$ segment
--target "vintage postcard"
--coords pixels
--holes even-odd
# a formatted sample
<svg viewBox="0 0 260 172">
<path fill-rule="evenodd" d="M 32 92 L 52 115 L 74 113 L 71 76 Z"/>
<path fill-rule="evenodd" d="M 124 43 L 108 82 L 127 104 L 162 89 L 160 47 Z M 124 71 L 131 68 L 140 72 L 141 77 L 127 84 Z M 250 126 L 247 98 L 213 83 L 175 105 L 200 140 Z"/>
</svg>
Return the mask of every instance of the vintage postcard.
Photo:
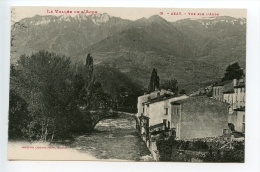
<svg viewBox="0 0 260 172">
<path fill-rule="evenodd" d="M 246 32 L 247 20 L 246 9 L 131 8 L 93 7 L 37 7 L 13 6 L 11 10 L 11 49 L 8 145 L 8 160 L 87 160 L 104 161 L 215 162 L 221 163 L 226 162 L 245 163 L 245 150 L 246 50 Z"/>
</svg>

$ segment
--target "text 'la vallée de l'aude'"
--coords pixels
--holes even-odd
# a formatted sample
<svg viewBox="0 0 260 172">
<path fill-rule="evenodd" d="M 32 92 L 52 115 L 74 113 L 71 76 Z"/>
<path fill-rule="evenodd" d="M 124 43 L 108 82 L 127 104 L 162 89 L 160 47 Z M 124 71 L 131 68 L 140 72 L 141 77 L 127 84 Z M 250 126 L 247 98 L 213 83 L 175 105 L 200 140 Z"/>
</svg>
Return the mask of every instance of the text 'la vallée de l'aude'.
<svg viewBox="0 0 260 172">
<path fill-rule="evenodd" d="M 98 11 L 90 10 L 57 10 L 59 9 L 51 10 L 47 9 L 46 13 L 47 12 L 48 13 L 63 14 L 68 14 L 77 13 L 77 14 L 81 13 L 96 14 L 97 12 Z"/>
</svg>

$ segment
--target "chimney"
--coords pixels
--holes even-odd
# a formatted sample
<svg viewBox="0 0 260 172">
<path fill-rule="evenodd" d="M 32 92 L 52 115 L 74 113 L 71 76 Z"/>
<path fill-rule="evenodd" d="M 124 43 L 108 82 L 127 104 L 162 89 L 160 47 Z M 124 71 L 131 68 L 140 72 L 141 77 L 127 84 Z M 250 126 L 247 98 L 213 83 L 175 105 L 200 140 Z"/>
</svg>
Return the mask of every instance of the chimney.
<svg viewBox="0 0 260 172">
<path fill-rule="evenodd" d="M 237 86 L 237 79 L 233 79 L 233 86 Z"/>
<path fill-rule="evenodd" d="M 161 96 L 160 95 L 160 92 L 157 92 L 157 97 Z"/>
</svg>

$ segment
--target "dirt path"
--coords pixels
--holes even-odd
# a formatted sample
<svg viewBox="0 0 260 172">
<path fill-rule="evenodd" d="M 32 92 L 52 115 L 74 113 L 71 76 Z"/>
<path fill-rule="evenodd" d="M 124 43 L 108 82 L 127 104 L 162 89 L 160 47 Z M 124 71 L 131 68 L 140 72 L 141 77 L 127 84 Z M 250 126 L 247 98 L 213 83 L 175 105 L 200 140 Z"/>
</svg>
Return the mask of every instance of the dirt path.
<svg viewBox="0 0 260 172">
<path fill-rule="evenodd" d="M 95 132 L 90 134 L 77 137 L 75 142 L 71 146 L 81 152 L 91 153 L 90 154 L 98 159 L 105 160 L 115 160 L 138 161 L 152 161 L 149 151 L 145 145 L 138 136 L 138 134 L 135 129 L 135 121 L 127 119 L 121 118 L 116 119 L 108 119 L 100 121 L 95 128 Z"/>
</svg>

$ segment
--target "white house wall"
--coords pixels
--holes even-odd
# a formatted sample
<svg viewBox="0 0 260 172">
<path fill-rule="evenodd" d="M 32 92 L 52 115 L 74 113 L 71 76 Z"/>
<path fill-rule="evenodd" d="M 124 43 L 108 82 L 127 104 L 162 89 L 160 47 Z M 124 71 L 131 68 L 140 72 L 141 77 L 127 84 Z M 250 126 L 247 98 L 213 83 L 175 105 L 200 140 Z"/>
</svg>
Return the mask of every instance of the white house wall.
<svg viewBox="0 0 260 172">
<path fill-rule="evenodd" d="M 240 107 L 244 107 L 245 105 L 245 88 L 236 88 L 234 89 L 235 93 L 233 95 L 233 109 L 236 109 Z"/>
<path fill-rule="evenodd" d="M 239 132 L 243 132 L 243 117 L 245 114 L 245 112 L 243 111 L 238 111 L 237 114 L 237 119 L 236 123 L 237 121 L 235 128 L 235 130 Z"/>
<path fill-rule="evenodd" d="M 151 99 L 155 98 L 157 95 L 158 91 L 153 91 L 155 92 L 151 92 L 150 94 L 142 95 L 144 96 L 139 96 L 138 99 L 137 107 L 138 111 L 137 116 L 141 116 L 141 113 L 143 113 L 143 108 L 142 103 L 147 102 L 148 100 L 149 95 Z M 160 91 L 160 95 L 161 95 L 165 93 L 173 93 L 171 92 L 163 89 Z"/>
<path fill-rule="evenodd" d="M 188 96 L 184 95 L 185 96 L 176 97 L 166 100 L 150 104 L 149 105 L 149 115 L 148 117 L 150 118 L 149 122 L 149 126 L 155 125 L 163 122 L 163 119 L 167 119 L 167 124 L 168 126 L 168 121 L 172 122 L 171 121 L 171 104 L 169 103 L 176 101 L 188 98 Z M 165 113 L 165 108 L 168 108 L 168 113 L 166 116 Z"/>
</svg>

